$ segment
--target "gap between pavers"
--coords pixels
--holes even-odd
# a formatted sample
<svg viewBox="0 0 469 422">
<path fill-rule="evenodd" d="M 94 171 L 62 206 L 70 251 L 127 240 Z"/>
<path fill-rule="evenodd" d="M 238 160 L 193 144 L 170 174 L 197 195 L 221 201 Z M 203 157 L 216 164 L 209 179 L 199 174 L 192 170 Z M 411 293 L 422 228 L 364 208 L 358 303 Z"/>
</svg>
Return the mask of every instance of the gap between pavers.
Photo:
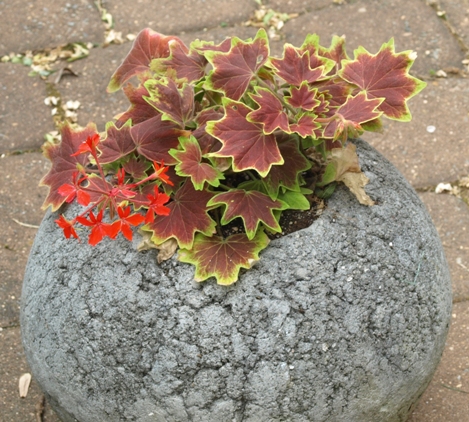
<svg viewBox="0 0 469 422">
<path fill-rule="evenodd" d="M 445 13 L 445 17 L 450 23 L 452 27 L 461 38 L 461 40 L 465 45 L 463 48 L 469 49 L 469 0 L 436 0 L 437 6 L 439 3 L 439 9 Z M 469 50 L 466 50 L 466 54 L 468 54 Z"/>
</svg>

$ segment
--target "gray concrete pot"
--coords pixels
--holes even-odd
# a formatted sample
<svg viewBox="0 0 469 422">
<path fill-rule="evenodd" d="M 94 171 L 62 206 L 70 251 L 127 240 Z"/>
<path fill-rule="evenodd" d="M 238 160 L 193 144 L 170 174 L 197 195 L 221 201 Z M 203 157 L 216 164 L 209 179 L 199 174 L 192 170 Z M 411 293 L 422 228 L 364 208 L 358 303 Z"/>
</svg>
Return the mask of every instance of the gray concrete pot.
<svg viewBox="0 0 469 422">
<path fill-rule="evenodd" d="M 62 232 L 54 225 L 55 214 L 48 214 L 41 225 L 28 261 L 23 290 L 21 322 L 25 351 L 34 376 L 63 421 L 98 422 L 137 421 L 194 421 L 209 422 L 314 421 L 375 422 L 405 421 L 411 409 L 431 379 L 443 351 L 451 314 L 451 280 L 441 244 L 427 211 L 412 188 L 391 164 L 364 142 L 356 141 L 362 167 L 370 181 L 366 192 L 379 204 L 372 207 L 361 206 L 345 187 L 337 189 L 321 217 L 308 228 L 271 242 L 254 268 L 244 273 L 236 284 L 225 288 L 210 281 L 199 284 L 192 281 L 193 267 L 173 260 L 157 265 L 154 251 L 139 253 L 126 240 L 104 241 L 96 247 L 63 238 Z"/>
</svg>

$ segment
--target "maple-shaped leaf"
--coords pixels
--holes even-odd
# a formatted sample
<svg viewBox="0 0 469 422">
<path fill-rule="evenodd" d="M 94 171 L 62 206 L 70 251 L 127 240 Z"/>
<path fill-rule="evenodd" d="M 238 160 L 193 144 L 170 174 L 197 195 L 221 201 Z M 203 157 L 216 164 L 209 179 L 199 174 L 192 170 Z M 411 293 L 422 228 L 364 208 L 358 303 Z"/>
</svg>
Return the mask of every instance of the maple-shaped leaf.
<svg viewBox="0 0 469 422">
<path fill-rule="evenodd" d="M 273 132 L 278 128 L 286 132 L 289 132 L 289 126 L 288 117 L 283 108 L 283 106 L 279 99 L 270 91 L 268 89 L 256 87 L 255 89 L 257 95 L 250 93 L 249 95 L 259 106 L 259 108 L 251 112 L 247 115 L 247 119 L 252 122 L 263 124 L 265 134 L 269 134 Z"/>
<path fill-rule="evenodd" d="M 339 139 L 341 136 L 344 140 L 348 137 L 355 138 L 363 132 L 361 124 L 371 121 L 380 117 L 382 112 L 377 110 L 384 99 L 380 98 L 368 99 L 366 92 L 362 92 L 354 97 L 349 97 L 347 101 L 335 111 L 334 118 L 325 128 L 323 136 L 327 138 Z"/>
<path fill-rule="evenodd" d="M 141 85 L 135 87 L 129 83 L 124 86 L 123 91 L 128 98 L 131 104 L 128 110 L 117 117 L 116 127 L 120 127 L 126 123 L 129 119 L 135 125 L 156 116 L 160 114 L 160 112 L 150 105 L 145 99 L 149 94 L 145 86 Z"/>
<path fill-rule="evenodd" d="M 219 150 L 222 145 L 220 141 L 206 132 L 206 125 L 208 121 L 213 121 L 220 120 L 224 115 L 215 107 L 205 109 L 198 113 L 195 119 L 197 124 L 197 128 L 193 131 L 192 135 L 197 139 L 203 155 L 207 154 L 211 152 L 215 152 Z"/>
<path fill-rule="evenodd" d="M 407 105 L 407 100 L 414 96 L 425 87 L 426 83 L 409 75 L 409 69 L 412 65 L 416 57 L 415 53 L 408 51 L 395 54 L 394 41 L 392 38 L 388 43 L 383 44 L 379 52 L 373 55 L 361 46 L 354 51 L 354 60 L 347 60 L 342 63 L 343 67 L 339 73 L 340 77 L 364 91 L 370 99 L 379 98 L 385 98 L 379 108 L 388 118 L 403 121 L 411 121 L 411 115 Z"/>
<path fill-rule="evenodd" d="M 319 45 L 319 36 L 316 34 L 308 34 L 305 39 L 302 45 L 297 51 L 301 54 L 307 51 L 309 54 L 310 63 L 309 64 L 312 70 L 313 69 L 323 66 L 324 68 L 324 74 L 328 74 L 336 65 L 335 60 L 331 57 L 321 53 L 325 50 Z"/>
<path fill-rule="evenodd" d="M 196 235 L 193 247 L 190 249 L 180 249 L 178 256 L 178 260 L 182 262 L 190 263 L 196 266 L 194 279 L 197 281 L 203 281 L 212 276 L 216 278 L 218 284 L 225 285 L 230 285 L 237 281 L 240 269 L 242 268 L 249 269 L 253 264 L 259 260 L 259 252 L 267 247 L 269 239 L 261 229 L 253 239 L 249 240 L 245 234 L 237 234 L 224 238 L 217 236 L 207 237 L 200 234 Z"/>
<path fill-rule="evenodd" d="M 205 68 L 207 64 L 206 58 L 196 50 L 192 48 L 188 49 L 186 45 L 182 43 L 170 43 L 170 56 L 166 59 L 155 59 L 151 65 L 152 70 L 158 71 L 167 75 L 173 71 L 177 80 L 184 80 L 189 83 L 197 81 L 204 77 L 205 73 Z"/>
<path fill-rule="evenodd" d="M 43 148 L 43 155 L 52 162 L 52 166 L 48 173 L 41 179 L 39 185 L 48 187 L 49 191 L 42 207 L 44 209 L 51 205 L 52 211 L 56 211 L 65 201 L 66 198 L 58 192 L 59 188 L 65 184 L 73 184 L 74 175 L 77 171 L 77 165 L 84 167 L 88 164 L 89 159 L 87 154 L 71 155 L 76 153 L 80 146 L 87 138 L 96 134 L 97 130 L 95 125 L 91 123 L 82 130 L 74 130 L 68 125 L 64 125 L 61 129 L 61 142 L 58 144 L 47 143 Z"/>
<path fill-rule="evenodd" d="M 147 172 L 151 166 L 150 162 L 141 157 L 132 157 L 126 162 L 122 166 L 126 173 L 130 175 L 132 179 L 137 180 L 145 179 L 147 176 Z"/>
<path fill-rule="evenodd" d="M 202 161 L 202 153 L 196 138 L 192 136 L 189 138 L 180 137 L 179 140 L 182 150 L 170 150 L 169 152 L 178 162 L 176 169 L 177 174 L 184 177 L 190 177 L 194 187 L 197 190 L 202 190 L 206 181 L 210 186 L 218 187 L 220 183 L 220 179 L 224 179 L 224 175 L 210 164 Z"/>
<path fill-rule="evenodd" d="M 197 51 L 201 52 L 203 54 L 208 51 L 223 52 L 229 52 L 231 48 L 232 44 L 232 37 L 227 37 L 219 44 L 215 45 L 213 41 L 202 41 L 197 39 L 190 44 L 190 47 Z"/>
<path fill-rule="evenodd" d="M 180 248 L 185 248 L 190 249 L 193 243 L 195 234 L 200 232 L 208 236 L 212 235 L 215 231 L 216 223 L 208 214 L 207 202 L 212 198 L 213 193 L 206 190 L 196 191 L 190 180 L 186 180 L 176 193 L 172 201 L 167 206 L 170 210 L 169 215 L 156 218 L 154 222 L 148 225 L 145 229 L 153 231 L 152 239 L 156 244 L 160 244 L 171 238 L 176 239 Z"/>
<path fill-rule="evenodd" d="M 327 107 L 329 110 L 329 115 L 333 114 L 332 107 L 338 107 L 345 103 L 350 95 L 353 93 L 354 87 L 346 81 L 339 78 L 333 78 L 326 81 L 315 84 L 313 85 L 318 88 L 318 92 L 322 93 L 327 101 Z"/>
<path fill-rule="evenodd" d="M 156 58 L 164 58 L 170 55 L 169 43 L 172 41 L 178 43 L 183 43 L 178 37 L 172 36 L 164 36 L 146 27 L 137 35 L 129 52 L 112 76 L 106 91 L 111 93 L 116 91 L 128 80 L 135 75 L 145 72 L 149 70 L 151 61 Z"/>
<path fill-rule="evenodd" d="M 243 221 L 248 238 L 253 239 L 261 222 L 272 231 L 277 232 L 281 232 L 281 228 L 273 213 L 273 210 L 281 210 L 286 208 L 286 204 L 278 200 L 272 200 L 269 196 L 257 191 L 247 191 L 243 189 L 233 189 L 216 195 L 206 204 L 210 207 L 224 205 L 225 207 L 221 221 L 221 225 L 225 225 L 234 219 L 240 217 Z"/>
<path fill-rule="evenodd" d="M 225 115 L 221 120 L 214 122 L 208 122 L 206 128 L 207 132 L 221 141 L 223 145 L 219 151 L 210 154 L 207 156 L 222 157 L 233 157 L 233 170 L 237 172 L 249 169 L 254 169 L 263 177 L 268 173 L 272 165 L 283 164 L 284 162 L 279 150 L 274 134 L 270 134 L 266 135 L 261 124 L 250 122 L 247 119 L 247 115 L 253 110 L 242 103 L 234 101 L 228 99 L 224 99 Z"/>
<path fill-rule="evenodd" d="M 301 113 L 296 117 L 298 122 L 290 124 L 290 131 L 298 134 L 304 138 L 311 135 L 314 139 L 320 135 L 318 131 L 320 128 L 320 124 L 316 122 L 316 115 L 311 113 Z"/>
<path fill-rule="evenodd" d="M 276 199 L 279 193 L 280 187 L 299 192 L 300 190 L 300 185 L 301 173 L 311 168 L 311 163 L 300 150 L 298 140 L 291 136 L 285 136 L 284 138 L 278 140 L 279 149 L 285 161 L 284 165 L 280 166 L 272 166 L 271 170 L 262 181 L 269 195 L 272 199 Z"/>
<path fill-rule="evenodd" d="M 174 122 L 162 120 L 162 116 L 158 115 L 150 119 L 131 127 L 130 131 L 132 138 L 137 147 L 137 151 L 149 160 L 159 162 L 163 162 L 168 165 L 172 165 L 178 162 L 169 154 L 169 150 L 177 148 L 179 144 L 178 137 L 188 135 L 188 132 L 179 128 Z"/>
<path fill-rule="evenodd" d="M 368 182 L 369 180 L 361 170 L 358 157 L 356 153 L 356 146 L 349 142 L 345 147 L 335 148 L 330 151 L 330 157 L 323 176 L 323 180 L 317 186 L 323 186 L 332 182 L 335 181 L 343 182 L 351 191 L 362 205 L 374 205 L 374 201 L 366 194 L 364 187 Z"/>
<path fill-rule="evenodd" d="M 267 61 L 269 54 L 268 38 L 264 29 L 260 29 L 253 40 L 243 41 L 236 37 L 232 38 L 230 52 L 208 51 L 205 52 L 205 56 L 213 67 L 213 70 L 207 79 L 206 84 L 209 89 L 222 92 L 229 98 L 235 100 L 239 100 L 244 94 L 251 81 L 256 75 L 258 71 Z"/>
<path fill-rule="evenodd" d="M 316 98 L 318 92 L 317 88 L 310 88 L 307 82 L 304 81 L 299 87 L 292 86 L 290 92 L 291 96 L 285 97 L 285 101 L 293 107 L 298 108 L 305 110 L 312 111 L 321 104 L 321 101 Z"/>
<path fill-rule="evenodd" d="M 99 159 L 100 163 L 103 164 L 114 162 L 134 151 L 137 148 L 130 133 L 132 122 L 129 120 L 128 122 L 119 128 L 117 128 L 113 122 L 109 122 L 106 126 L 106 138 L 99 143 L 98 148 L 101 152 Z"/>
<path fill-rule="evenodd" d="M 296 86 L 300 86 L 305 81 L 308 83 L 312 83 L 322 79 L 326 71 L 324 65 L 315 68 L 311 68 L 310 55 L 309 51 L 302 52 L 290 44 L 285 44 L 283 57 L 281 59 L 273 58 L 270 61 L 272 65 L 275 69 L 275 73 L 289 84 Z"/>
<path fill-rule="evenodd" d="M 192 119 L 194 112 L 194 92 L 193 87 L 187 84 L 183 85 L 182 89 L 178 89 L 178 87 L 172 79 L 165 78 L 161 78 L 157 80 L 150 80 L 146 81 L 145 86 L 150 94 L 150 96 L 145 98 L 149 103 L 163 114 L 162 120 L 168 120 L 174 122 L 181 128 L 185 128 L 186 124 Z"/>
<path fill-rule="evenodd" d="M 329 48 L 325 48 L 319 45 L 318 53 L 323 57 L 329 58 L 334 61 L 335 65 L 333 69 L 332 69 L 330 73 L 336 73 L 341 68 L 341 64 L 342 60 L 348 60 L 349 58 L 346 52 L 345 45 L 345 38 L 335 35 L 334 34 L 331 44 Z"/>
</svg>

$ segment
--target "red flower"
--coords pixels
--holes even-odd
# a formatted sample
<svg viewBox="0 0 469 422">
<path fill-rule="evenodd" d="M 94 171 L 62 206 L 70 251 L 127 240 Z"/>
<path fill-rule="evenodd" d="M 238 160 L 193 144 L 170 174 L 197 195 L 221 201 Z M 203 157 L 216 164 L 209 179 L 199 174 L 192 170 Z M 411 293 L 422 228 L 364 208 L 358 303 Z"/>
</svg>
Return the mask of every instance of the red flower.
<svg viewBox="0 0 469 422">
<path fill-rule="evenodd" d="M 78 172 L 75 172 L 73 176 L 72 184 L 65 184 L 61 186 L 58 190 L 59 194 L 66 197 L 65 201 L 68 203 L 72 202 L 76 196 L 79 204 L 85 206 L 89 205 L 90 201 L 90 195 L 86 192 L 81 189 L 81 183 L 87 178 L 85 177 L 78 179 Z"/>
<path fill-rule="evenodd" d="M 120 219 L 112 224 L 117 226 L 119 231 L 121 231 L 124 237 L 131 241 L 132 241 L 132 231 L 131 226 L 137 226 L 142 223 L 146 219 L 143 215 L 136 213 L 130 215 L 131 210 L 130 207 L 123 208 L 119 207 L 117 208 L 118 214 Z"/>
<path fill-rule="evenodd" d="M 86 141 L 85 141 L 79 146 L 78 151 L 73 154 L 70 155 L 72 156 L 76 156 L 85 153 L 91 153 L 94 157 L 96 154 L 96 147 L 100 141 L 100 138 L 99 134 L 95 134 L 87 137 Z"/>
<path fill-rule="evenodd" d="M 68 240 L 71 236 L 78 239 L 79 238 L 73 226 L 75 222 L 75 220 L 69 221 L 64 218 L 63 215 L 60 215 L 58 220 L 55 220 L 55 222 L 59 227 L 63 229 L 64 235 Z"/>
<path fill-rule="evenodd" d="M 147 197 L 150 202 L 148 211 L 145 217 L 145 222 L 146 224 L 150 223 L 154 221 L 154 214 L 161 215 L 169 215 L 170 209 L 163 205 L 170 200 L 169 196 L 164 193 L 159 192 L 158 188 L 156 185 L 154 191 L 156 195 L 147 195 Z"/>
<path fill-rule="evenodd" d="M 113 187 L 109 195 L 115 197 L 119 196 L 123 197 L 124 200 L 135 197 L 136 193 L 130 189 L 136 186 L 133 184 L 125 184 L 125 169 L 119 169 L 117 173 L 118 183 L 117 185 Z"/>
<path fill-rule="evenodd" d="M 155 172 L 153 176 L 154 179 L 159 179 L 163 181 L 165 183 L 172 186 L 175 185 L 169 180 L 169 176 L 165 173 L 169 170 L 169 167 L 165 167 L 163 161 L 162 161 L 160 166 L 155 160 L 153 163 L 154 169 L 155 167 Z"/>
<path fill-rule="evenodd" d="M 88 242 L 90 245 L 94 246 L 102 240 L 106 235 L 113 239 L 118 235 L 119 229 L 118 227 L 112 224 L 102 222 L 103 215 L 104 209 L 102 209 L 96 217 L 91 210 L 89 213 L 89 221 L 85 217 L 79 216 L 76 219 L 79 223 L 92 228 L 90 234 Z"/>
</svg>

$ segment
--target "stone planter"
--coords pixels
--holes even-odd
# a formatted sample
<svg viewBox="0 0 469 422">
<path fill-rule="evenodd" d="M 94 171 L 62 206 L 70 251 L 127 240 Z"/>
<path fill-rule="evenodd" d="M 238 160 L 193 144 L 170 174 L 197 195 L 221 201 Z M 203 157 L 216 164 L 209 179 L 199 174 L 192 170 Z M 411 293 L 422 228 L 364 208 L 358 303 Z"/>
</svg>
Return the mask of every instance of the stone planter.
<svg viewBox="0 0 469 422">
<path fill-rule="evenodd" d="M 157 265 L 154 251 L 136 253 L 135 246 L 122 239 L 101 242 L 97 247 L 65 239 L 52 220 L 58 217 L 49 213 L 41 224 L 28 262 L 23 289 L 21 323 L 26 354 L 34 376 L 63 421 L 97 422 L 136 421 L 220 421 L 312 421 L 377 422 L 405 421 L 411 409 L 431 379 L 443 349 L 451 315 L 451 282 L 442 246 L 427 211 L 411 187 L 391 164 L 364 142 L 356 140 L 362 168 L 370 179 L 367 192 L 378 204 L 372 207 L 361 206 L 345 187 L 337 189 L 320 218 L 308 228 L 276 240 L 262 254 L 261 261 L 234 285 L 226 288 L 209 281 L 198 285 L 192 281 L 193 267 L 173 260 Z"/>
</svg>

